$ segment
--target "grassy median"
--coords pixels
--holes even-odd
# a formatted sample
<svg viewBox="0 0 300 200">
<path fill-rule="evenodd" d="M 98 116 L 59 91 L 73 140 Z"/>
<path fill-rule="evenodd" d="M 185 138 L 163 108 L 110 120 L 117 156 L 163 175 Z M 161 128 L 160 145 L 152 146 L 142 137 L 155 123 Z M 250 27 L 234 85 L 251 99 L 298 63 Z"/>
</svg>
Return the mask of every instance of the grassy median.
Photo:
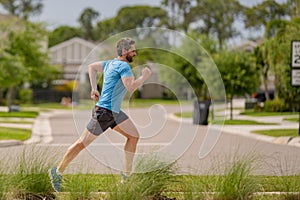
<svg viewBox="0 0 300 200">
<path fill-rule="evenodd" d="M 29 139 L 31 135 L 31 130 L 29 129 L 25 129 L 11 128 L 1 127 L 0 130 L 0 140 L 18 140 L 23 141 Z"/>
</svg>

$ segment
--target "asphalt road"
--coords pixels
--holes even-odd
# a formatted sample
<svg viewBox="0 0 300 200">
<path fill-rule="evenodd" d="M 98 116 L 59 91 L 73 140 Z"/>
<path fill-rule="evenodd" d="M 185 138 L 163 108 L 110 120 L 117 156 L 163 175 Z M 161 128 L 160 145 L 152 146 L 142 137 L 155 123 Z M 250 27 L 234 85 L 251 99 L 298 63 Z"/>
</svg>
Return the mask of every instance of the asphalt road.
<svg viewBox="0 0 300 200">
<path fill-rule="evenodd" d="M 169 162 L 176 161 L 177 171 L 184 174 L 201 174 L 222 173 L 225 168 L 231 163 L 237 160 L 248 160 L 253 168 L 253 174 L 268 175 L 280 175 L 299 174 L 300 170 L 300 148 L 287 145 L 276 144 L 254 138 L 246 137 L 242 135 L 227 133 L 218 128 L 207 126 L 201 126 L 170 119 L 166 116 L 171 113 L 179 111 L 177 107 L 171 106 L 154 106 L 150 109 L 135 109 L 125 110 L 130 116 L 138 128 L 140 135 L 136 158 L 137 160 L 148 155 L 154 155 Z M 52 134 L 52 139 L 51 143 L 47 143 L 16 146 L 1 148 L 0 156 L 2 161 L 12 163 L 15 158 L 24 153 L 30 160 L 30 156 L 38 157 L 54 164 L 57 164 L 67 149 L 79 136 L 89 119 L 91 111 L 64 111 L 50 117 L 50 122 Z M 123 146 L 126 139 L 115 132 L 110 130 L 101 136 L 75 159 L 67 169 L 66 173 L 119 173 L 122 168 L 123 156 Z"/>
</svg>

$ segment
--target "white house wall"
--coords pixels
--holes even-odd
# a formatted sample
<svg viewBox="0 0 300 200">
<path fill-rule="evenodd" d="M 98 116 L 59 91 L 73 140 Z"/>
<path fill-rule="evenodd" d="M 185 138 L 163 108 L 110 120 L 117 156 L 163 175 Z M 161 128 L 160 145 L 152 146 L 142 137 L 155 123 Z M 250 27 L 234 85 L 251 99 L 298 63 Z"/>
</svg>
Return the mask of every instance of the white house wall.
<svg viewBox="0 0 300 200">
<path fill-rule="evenodd" d="M 78 38 L 73 38 L 69 40 L 56 45 L 50 48 L 50 53 L 51 63 L 54 64 L 63 66 L 64 72 L 64 76 L 63 74 L 64 79 L 71 80 L 78 79 L 81 83 L 85 83 L 88 71 L 87 67 L 83 66 L 83 64 L 86 64 L 86 60 L 99 60 L 99 51 L 94 50 L 97 46 L 97 45 L 85 40 Z"/>
</svg>

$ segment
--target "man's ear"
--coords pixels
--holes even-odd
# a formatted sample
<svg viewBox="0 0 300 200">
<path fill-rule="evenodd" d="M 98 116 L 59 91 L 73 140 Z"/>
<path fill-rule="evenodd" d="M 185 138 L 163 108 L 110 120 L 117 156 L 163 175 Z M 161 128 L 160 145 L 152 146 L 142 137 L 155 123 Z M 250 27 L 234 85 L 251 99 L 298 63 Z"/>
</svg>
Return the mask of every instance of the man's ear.
<svg viewBox="0 0 300 200">
<path fill-rule="evenodd" d="M 128 52 L 127 50 L 123 49 L 122 50 L 122 56 L 126 55 Z"/>
</svg>

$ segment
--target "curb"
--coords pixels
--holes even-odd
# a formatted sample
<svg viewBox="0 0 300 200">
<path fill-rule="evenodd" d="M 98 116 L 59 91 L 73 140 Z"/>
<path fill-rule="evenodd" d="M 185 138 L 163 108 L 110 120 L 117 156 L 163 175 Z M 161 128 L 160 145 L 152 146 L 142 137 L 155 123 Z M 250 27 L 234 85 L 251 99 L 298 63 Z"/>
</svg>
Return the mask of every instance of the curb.
<svg viewBox="0 0 300 200">
<path fill-rule="evenodd" d="M 0 143 L 0 148 L 2 147 L 6 147 L 15 146 L 21 145 L 25 144 L 21 141 L 17 140 L 1 140 Z"/>
<path fill-rule="evenodd" d="M 31 136 L 30 138 L 24 141 L 14 140 L 4 140 L 0 141 L 0 148 L 2 147 L 6 147 L 22 145 L 27 144 L 46 143 L 50 143 L 52 140 L 53 139 L 51 133 L 51 127 L 49 119 L 52 115 L 53 117 L 53 112 L 40 112 L 36 119 L 35 119 L 34 123 L 32 127 L 32 131 Z"/>
<path fill-rule="evenodd" d="M 52 132 L 50 123 L 49 118 L 53 116 L 53 112 L 52 111 L 50 112 L 40 112 L 34 123 L 32 130 L 31 138 L 27 139 L 29 140 L 24 141 L 24 144 L 45 143 L 50 143 L 53 139 L 51 133 L 52 135 Z"/>
</svg>

